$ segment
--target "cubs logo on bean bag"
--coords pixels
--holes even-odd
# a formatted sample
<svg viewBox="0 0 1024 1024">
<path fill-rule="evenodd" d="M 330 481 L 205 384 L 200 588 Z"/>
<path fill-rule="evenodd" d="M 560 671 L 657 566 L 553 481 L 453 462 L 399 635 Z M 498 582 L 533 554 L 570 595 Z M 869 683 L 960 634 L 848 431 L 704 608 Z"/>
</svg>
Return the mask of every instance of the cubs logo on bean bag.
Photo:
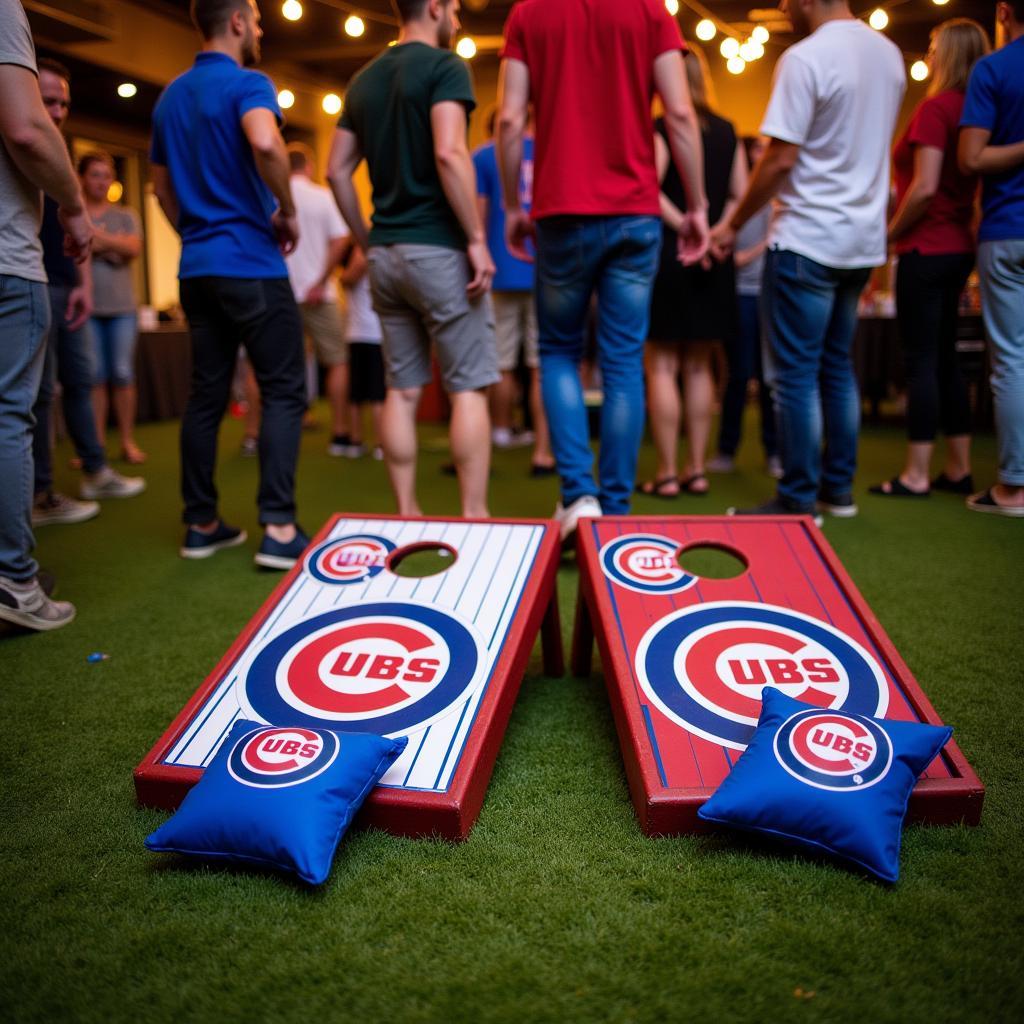
<svg viewBox="0 0 1024 1024">
<path fill-rule="evenodd" d="M 773 687 L 764 688 L 759 724 L 748 746 L 722 784 L 698 812 L 701 819 L 771 835 L 854 862 L 885 881 L 897 881 L 902 826 L 913 785 L 953 734 L 950 727 L 880 719 L 836 709 L 825 709 L 792 699 Z"/>
<path fill-rule="evenodd" d="M 144 841 L 148 849 L 256 864 L 288 871 L 317 886 L 327 878 L 337 845 L 362 802 L 407 744 L 407 737 L 388 739 L 365 733 L 344 733 L 321 728 L 267 726 L 239 719 L 198 783 L 189 791 L 176 814 Z"/>
</svg>

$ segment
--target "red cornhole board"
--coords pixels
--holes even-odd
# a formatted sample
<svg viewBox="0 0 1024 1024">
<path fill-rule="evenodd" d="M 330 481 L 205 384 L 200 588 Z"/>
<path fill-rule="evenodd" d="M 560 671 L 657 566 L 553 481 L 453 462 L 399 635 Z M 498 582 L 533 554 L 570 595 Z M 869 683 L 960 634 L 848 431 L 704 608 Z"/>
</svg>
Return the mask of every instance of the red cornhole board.
<svg viewBox="0 0 1024 1024">
<path fill-rule="evenodd" d="M 695 813 L 729 772 L 757 724 L 762 686 L 771 682 L 796 699 L 877 717 L 942 724 L 939 718 L 811 517 L 626 517 L 581 520 L 577 543 L 580 584 L 572 667 L 579 676 L 588 674 L 595 632 L 634 805 L 644 834 L 662 835 L 705 830 Z M 935 823 L 979 823 L 985 790 L 954 742 L 949 742 L 917 783 L 910 802 L 910 819 Z M 745 562 L 748 569 L 732 579 L 700 578 L 684 572 L 677 560 L 682 550 L 700 545 L 722 547 Z"/>
<path fill-rule="evenodd" d="M 542 520 L 458 520 L 338 515 L 331 518 L 135 771 L 136 796 L 142 804 L 174 809 L 203 772 L 236 719 L 410 737 L 408 746 L 364 805 L 361 821 L 399 835 L 465 839 L 478 816 L 496 756 L 537 632 L 542 629 L 545 674 L 561 676 L 563 668 L 555 579 L 560 553 L 557 525 Z M 390 567 L 408 552 L 429 547 L 447 548 L 453 559 L 448 569 L 419 579 L 396 575 Z"/>
</svg>

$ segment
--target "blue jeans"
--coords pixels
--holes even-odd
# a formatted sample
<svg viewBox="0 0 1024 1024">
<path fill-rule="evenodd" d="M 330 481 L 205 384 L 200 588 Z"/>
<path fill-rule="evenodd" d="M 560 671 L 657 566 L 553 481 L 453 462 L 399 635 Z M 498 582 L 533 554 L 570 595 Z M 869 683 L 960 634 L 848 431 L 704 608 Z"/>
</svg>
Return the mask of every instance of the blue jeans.
<svg viewBox="0 0 1024 1024">
<path fill-rule="evenodd" d="M 980 243 L 978 251 L 978 264 L 984 321 L 989 344 L 992 369 L 991 380 L 994 402 L 998 448 L 999 482 L 1008 487 L 1024 487 L 1024 238 Z"/>
<path fill-rule="evenodd" d="M 761 436 L 766 458 L 777 456 L 777 435 L 774 409 L 770 390 L 765 383 L 762 365 L 760 295 L 737 295 L 739 317 L 737 333 L 726 339 L 726 352 L 728 364 L 728 380 L 723 399 L 718 444 L 718 452 L 733 457 L 740 443 L 743 414 L 747 403 L 747 383 L 752 378 L 758 379 L 759 387 L 759 401 L 761 413 Z"/>
<path fill-rule="evenodd" d="M 118 316 L 93 316 L 88 323 L 87 327 L 93 346 L 95 372 L 94 383 L 98 385 L 110 383 L 117 387 L 131 386 L 135 380 L 134 361 L 137 338 L 137 316 L 132 313 Z"/>
<path fill-rule="evenodd" d="M 33 452 L 35 468 L 35 494 L 49 493 L 53 482 L 51 431 L 51 417 L 55 384 L 59 379 L 62 389 L 62 407 L 68 432 L 86 473 L 96 473 L 106 465 L 105 453 L 98 439 L 91 396 L 94 376 L 92 349 L 85 328 L 73 331 L 66 327 L 65 314 L 70 289 L 66 286 L 49 286 L 51 322 L 46 346 L 44 370 L 33 411 L 36 421 L 33 437 Z"/>
<path fill-rule="evenodd" d="M 585 495 L 597 495 L 605 514 L 628 513 L 644 423 L 643 351 L 649 320 L 651 291 L 659 257 L 661 229 L 657 216 L 614 216 L 610 217 L 551 217 L 537 221 L 537 279 L 536 283 L 542 394 L 561 483 L 562 500 L 565 506 Z M 597 292 L 597 355 L 603 383 L 599 464 L 600 487 L 595 483 L 586 412 L 579 373 L 584 344 L 584 330 L 591 294 Z"/>
<path fill-rule="evenodd" d="M 0 275 L 0 575 L 16 581 L 27 581 L 35 576 L 38 566 L 31 554 L 34 544 L 31 522 L 34 472 L 32 454 L 33 408 L 44 365 L 46 335 L 50 320 L 50 307 L 45 284 L 7 275 Z"/>
<path fill-rule="evenodd" d="M 842 269 L 828 267 L 791 251 L 771 249 L 767 251 L 762 291 L 762 314 L 765 327 L 765 375 L 775 399 L 783 475 L 777 491 L 784 504 L 799 512 L 811 511 L 819 494 L 835 497 L 851 494 L 856 464 L 860 411 L 859 392 L 852 365 L 851 351 L 857 323 L 857 302 L 870 274 L 870 268 Z"/>
</svg>

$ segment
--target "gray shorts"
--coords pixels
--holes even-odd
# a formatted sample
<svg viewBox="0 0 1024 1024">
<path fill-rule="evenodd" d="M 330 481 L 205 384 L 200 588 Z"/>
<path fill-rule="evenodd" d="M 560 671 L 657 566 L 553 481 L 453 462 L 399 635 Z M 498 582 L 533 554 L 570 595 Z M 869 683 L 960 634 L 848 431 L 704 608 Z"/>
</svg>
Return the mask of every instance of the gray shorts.
<svg viewBox="0 0 1024 1024">
<path fill-rule="evenodd" d="M 538 331 L 535 302 L 533 292 L 515 291 L 493 291 L 492 296 L 495 313 L 496 334 L 499 368 L 502 372 L 516 369 L 521 351 L 527 368 L 539 368 Z"/>
<path fill-rule="evenodd" d="M 470 276 L 469 262 L 464 252 L 449 248 L 418 244 L 398 244 L 372 247 L 367 255 L 373 304 L 383 326 L 383 352 L 388 387 L 411 390 L 426 385 L 432 378 L 430 348 L 434 344 L 445 390 L 450 393 L 483 389 L 499 380 L 492 305 L 489 294 L 472 302 L 465 295 Z"/>
</svg>

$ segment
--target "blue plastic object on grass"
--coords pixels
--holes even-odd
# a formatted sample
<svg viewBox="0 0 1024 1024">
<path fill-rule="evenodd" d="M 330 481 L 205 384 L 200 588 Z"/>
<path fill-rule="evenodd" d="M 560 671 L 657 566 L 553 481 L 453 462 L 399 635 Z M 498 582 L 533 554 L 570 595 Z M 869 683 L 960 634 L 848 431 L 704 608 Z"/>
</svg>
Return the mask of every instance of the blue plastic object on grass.
<svg viewBox="0 0 1024 1024">
<path fill-rule="evenodd" d="M 764 687 L 759 724 L 748 746 L 717 790 L 698 812 L 701 819 L 775 836 L 810 849 L 850 860 L 886 881 L 895 882 L 899 874 L 899 853 L 903 822 L 913 785 L 951 736 L 951 727 L 872 718 L 842 711 L 825 709 L 792 699 L 773 687 Z"/>
<path fill-rule="evenodd" d="M 389 739 L 366 733 L 357 734 L 302 727 L 276 727 L 243 720 L 236 722 L 199 782 L 190 790 L 175 815 L 144 841 L 149 849 L 267 866 L 289 871 L 314 886 L 327 879 L 337 844 L 367 795 L 407 745 L 407 737 Z"/>
</svg>

